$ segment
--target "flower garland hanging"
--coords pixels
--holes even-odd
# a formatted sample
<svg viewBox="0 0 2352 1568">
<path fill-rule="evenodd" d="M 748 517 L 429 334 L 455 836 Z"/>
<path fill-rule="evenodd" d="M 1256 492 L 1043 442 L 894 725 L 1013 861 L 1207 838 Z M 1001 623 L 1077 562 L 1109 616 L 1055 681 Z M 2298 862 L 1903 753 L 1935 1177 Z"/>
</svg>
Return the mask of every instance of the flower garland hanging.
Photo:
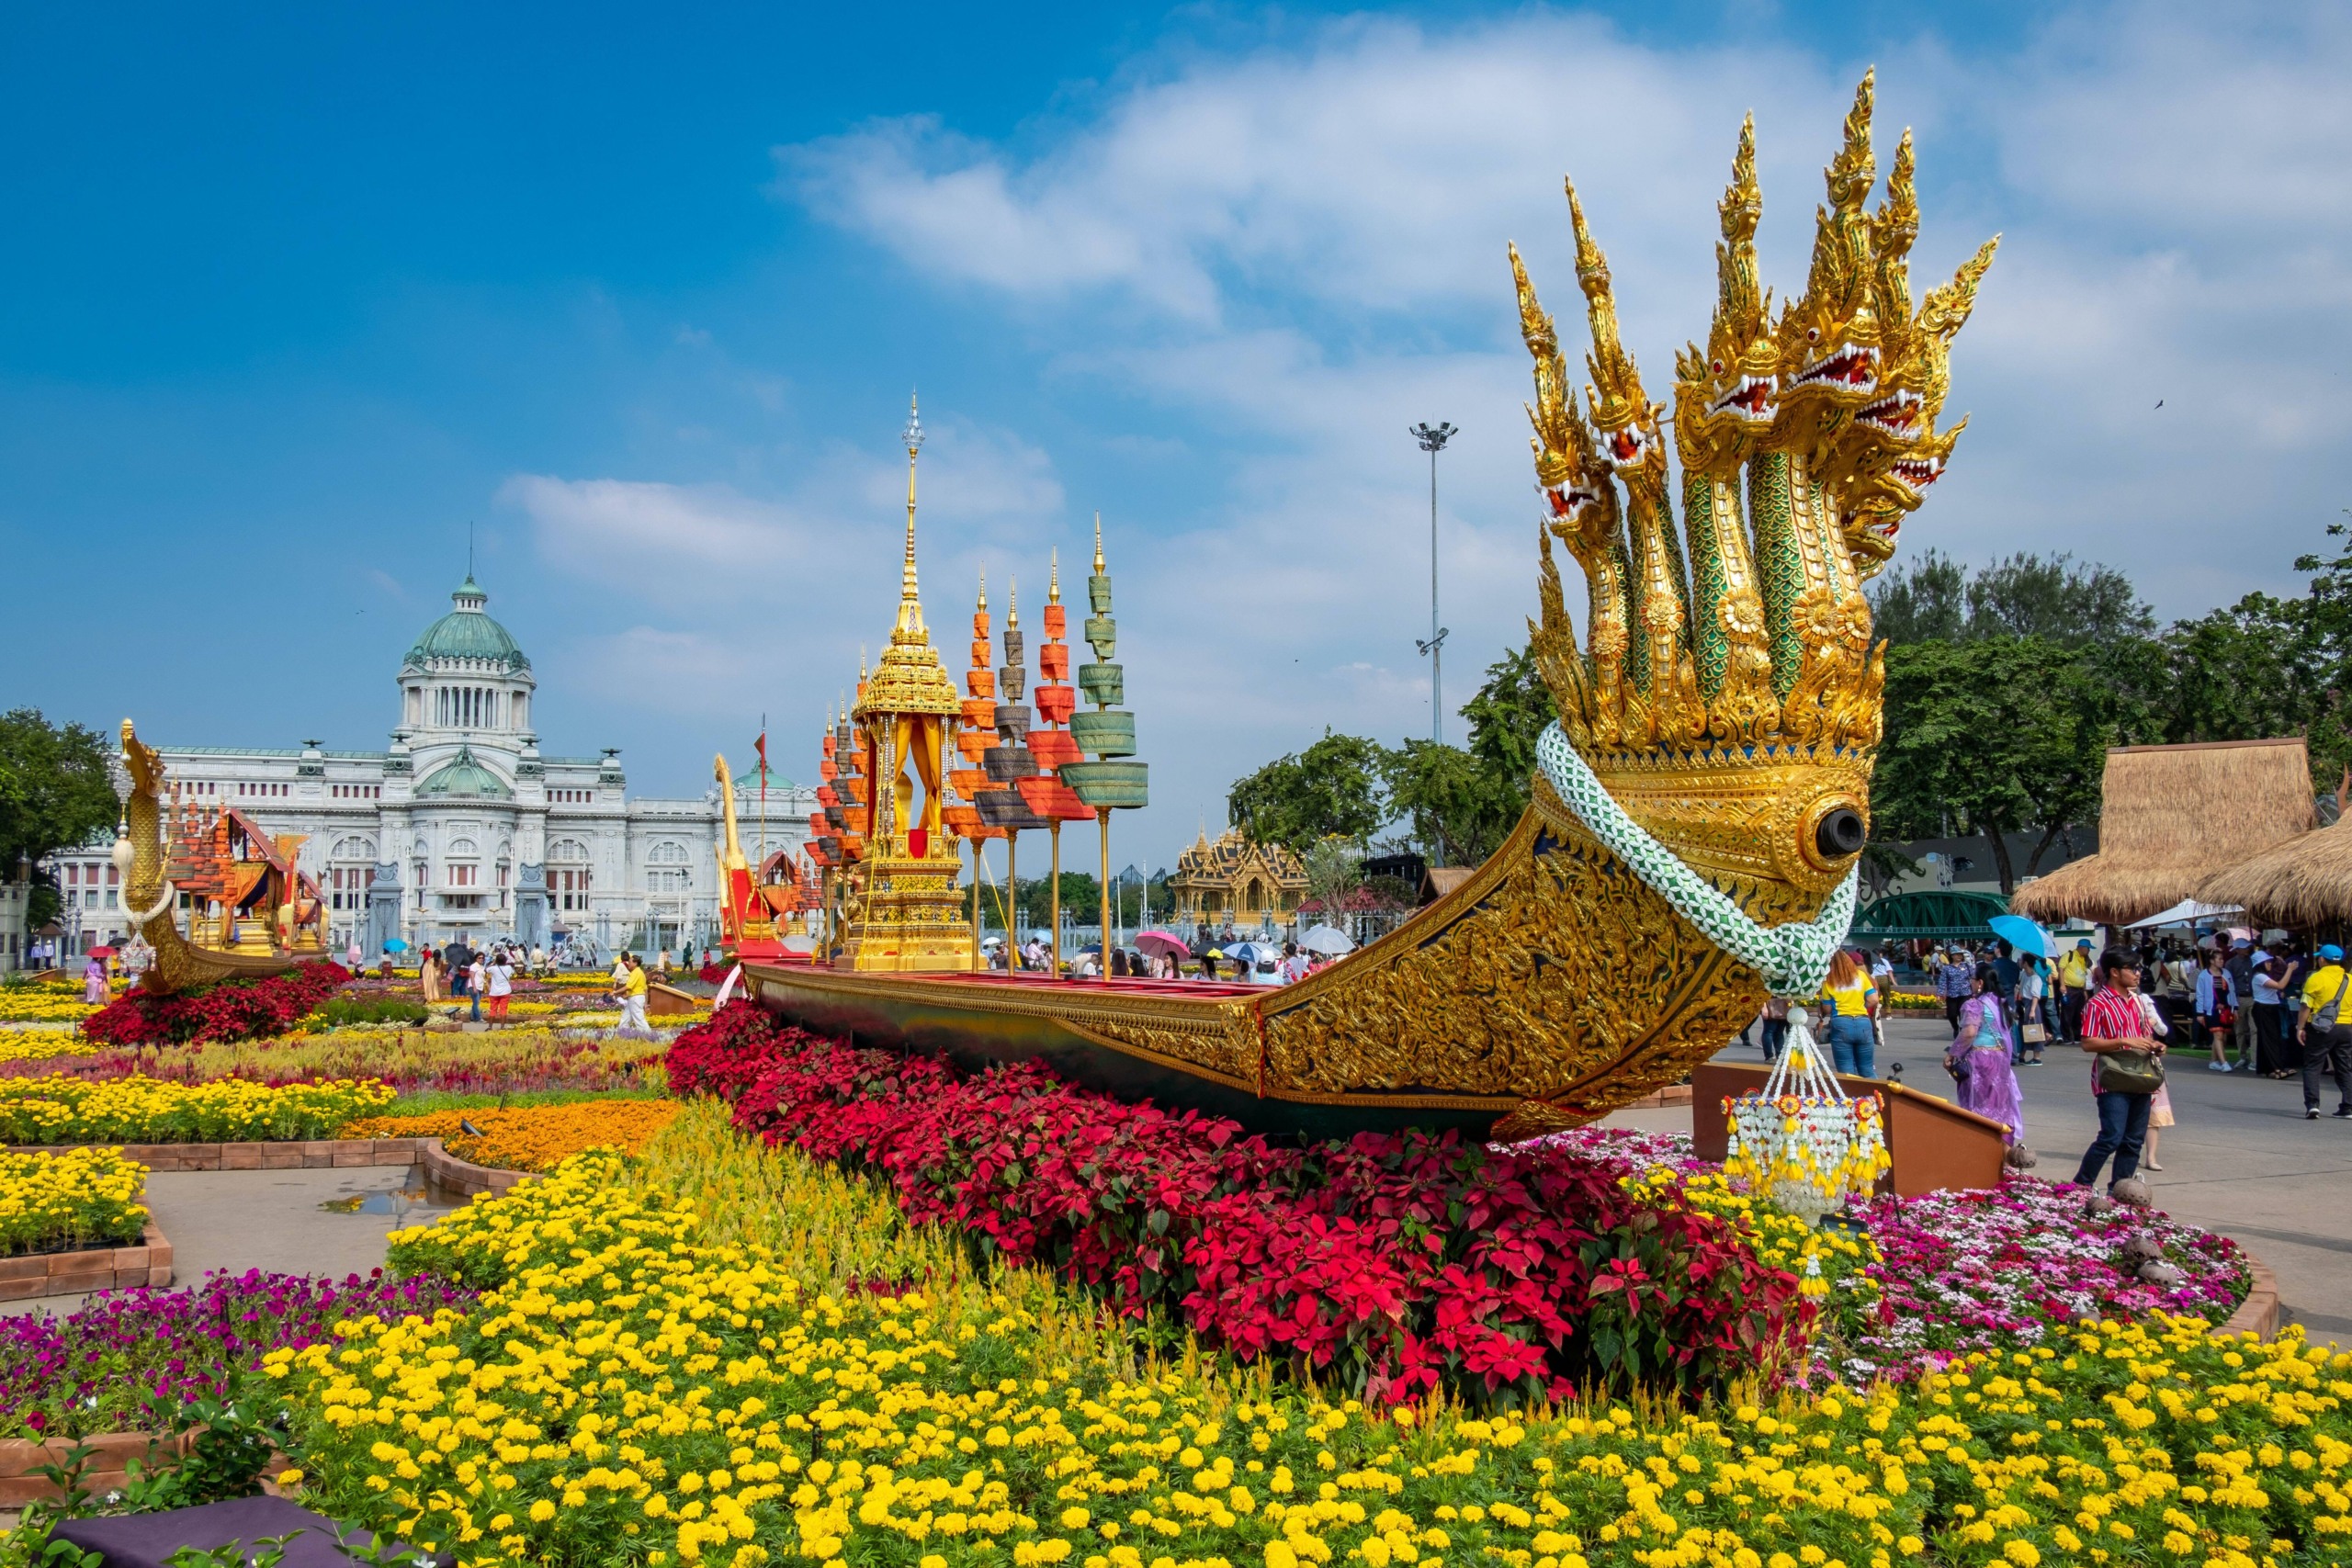
<svg viewBox="0 0 2352 1568">
<path fill-rule="evenodd" d="M 1849 1194 L 1868 1193 L 1891 1165 L 1883 1128 L 1883 1102 L 1876 1093 L 1852 1098 L 1844 1091 L 1811 1034 L 1805 1010 L 1791 1009 L 1787 1045 L 1760 1090 L 1724 1100 L 1729 1136 L 1724 1168 L 1727 1175 L 1747 1179 L 1759 1195 L 1812 1225 L 1844 1204 Z"/>
</svg>

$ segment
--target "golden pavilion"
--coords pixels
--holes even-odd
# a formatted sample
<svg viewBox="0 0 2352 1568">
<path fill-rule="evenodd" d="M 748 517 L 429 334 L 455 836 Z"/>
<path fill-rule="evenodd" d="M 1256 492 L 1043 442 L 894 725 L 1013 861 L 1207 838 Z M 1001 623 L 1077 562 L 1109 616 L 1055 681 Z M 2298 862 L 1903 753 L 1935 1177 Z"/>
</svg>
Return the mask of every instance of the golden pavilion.
<svg viewBox="0 0 2352 1568">
<path fill-rule="evenodd" d="M 862 682 L 851 716 L 854 749 L 866 787 L 857 816 L 865 845 L 862 877 L 851 899 L 836 967 L 858 971 L 931 972 L 969 968 L 975 937 L 956 886 L 962 861 L 955 836 L 944 829 L 945 750 L 964 705 L 928 636 L 919 595 L 916 558 L 916 465 L 923 433 L 912 402 L 905 438 L 910 465 L 900 603 L 889 640 L 872 673 Z"/>
<path fill-rule="evenodd" d="M 1201 924 L 1256 924 L 1266 919 L 1284 923 L 1296 910 L 1307 891 L 1307 878 L 1300 858 L 1280 844 L 1252 844 L 1237 828 L 1211 842 L 1203 830 L 1193 845 L 1181 852 L 1170 885 L 1180 921 Z"/>
</svg>

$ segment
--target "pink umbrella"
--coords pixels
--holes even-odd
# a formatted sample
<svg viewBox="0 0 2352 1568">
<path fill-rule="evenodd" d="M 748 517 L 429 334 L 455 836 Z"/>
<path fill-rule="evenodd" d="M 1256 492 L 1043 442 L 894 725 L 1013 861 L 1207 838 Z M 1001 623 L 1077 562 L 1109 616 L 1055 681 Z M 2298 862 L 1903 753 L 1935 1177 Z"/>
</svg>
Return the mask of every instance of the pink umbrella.
<svg viewBox="0 0 2352 1568">
<path fill-rule="evenodd" d="M 1134 940 L 1134 946 L 1149 955 L 1181 961 L 1190 957 L 1190 949 L 1182 940 L 1167 931 L 1157 930 L 1140 931 Z"/>
</svg>

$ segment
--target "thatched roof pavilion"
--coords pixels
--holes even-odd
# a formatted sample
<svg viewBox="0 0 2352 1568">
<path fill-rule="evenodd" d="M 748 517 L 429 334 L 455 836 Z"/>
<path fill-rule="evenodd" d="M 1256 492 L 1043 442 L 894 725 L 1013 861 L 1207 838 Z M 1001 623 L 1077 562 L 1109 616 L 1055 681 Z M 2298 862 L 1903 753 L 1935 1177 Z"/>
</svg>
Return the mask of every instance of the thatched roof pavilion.
<svg viewBox="0 0 2352 1568">
<path fill-rule="evenodd" d="M 2209 879 L 2198 895 L 2202 900 L 2234 905 L 2266 925 L 2301 928 L 2352 922 L 2352 818 L 2281 842 Z"/>
<path fill-rule="evenodd" d="M 2103 775 L 2099 852 L 2017 889 L 2009 903 L 2014 912 L 2046 920 L 2075 915 L 2105 925 L 2123 925 L 2166 908 L 2193 896 L 2209 902 L 2241 902 L 2216 897 L 2211 881 L 2219 873 L 2308 833 L 2317 821 L 2304 741 L 2298 738 L 2110 749 Z"/>
</svg>

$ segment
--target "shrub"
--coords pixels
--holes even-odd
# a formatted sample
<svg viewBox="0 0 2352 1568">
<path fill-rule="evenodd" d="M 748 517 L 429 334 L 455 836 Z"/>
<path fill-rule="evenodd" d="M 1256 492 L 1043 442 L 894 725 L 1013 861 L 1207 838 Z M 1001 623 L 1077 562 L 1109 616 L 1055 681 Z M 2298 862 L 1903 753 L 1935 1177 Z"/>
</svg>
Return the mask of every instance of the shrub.
<svg viewBox="0 0 2352 1568">
<path fill-rule="evenodd" d="M 232 980 L 164 997 L 132 989 L 82 1021 L 85 1036 L 106 1043 L 126 1045 L 229 1042 L 286 1032 L 350 978 L 348 972 L 334 963 L 321 961 L 300 965 L 289 973 L 251 980 Z"/>
<path fill-rule="evenodd" d="M 1049 1265 L 1133 1315 L 1156 1306 L 1245 1358 L 1295 1358 L 1375 1398 L 1402 1399 L 1442 1383 L 1480 1396 L 1560 1397 L 1586 1384 L 1695 1392 L 1790 1365 L 1802 1350 L 1810 1311 L 1792 1272 L 1765 1266 L 1737 1224 L 1673 1200 L 1628 1190 L 1629 1168 L 1549 1146 L 1498 1150 L 1417 1133 L 1287 1149 L 1245 1135 L 1229 1121 L 1132 1104 L 1078 1090 L 1036 1066 L 999 1067 L 965 1078 L 941 1060 L 854 1049 L 775 1024 L 751 1004 L 734 1004 L 672 1045 L 673 1092 L 713 1094 L 734 1102 L 738 1125 L 888 1182 L 911 1219 L 956 1226 L 987 1253 Z"/>
<path fill-rule="evenodd" d="M 429 1021 L 431 1011 L 422 1000 L 390 996 L 365 997 L 336 996 L 327 998 L 305 1021 L 311 1024 L 327 1027 L 368 1024 L 421 1026 Z"/>
</svg>

